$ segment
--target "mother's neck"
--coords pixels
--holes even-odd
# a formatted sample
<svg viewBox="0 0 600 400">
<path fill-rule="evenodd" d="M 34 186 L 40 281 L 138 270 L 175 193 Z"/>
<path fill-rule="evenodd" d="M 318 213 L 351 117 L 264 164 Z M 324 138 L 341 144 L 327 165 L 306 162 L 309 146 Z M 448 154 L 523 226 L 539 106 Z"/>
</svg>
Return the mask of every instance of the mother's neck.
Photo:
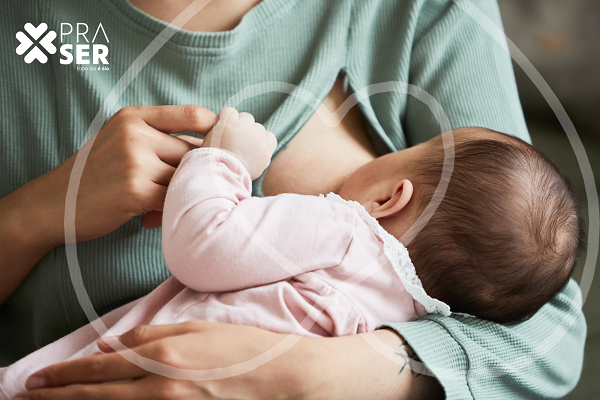
<svg viewBox="0 0 600 400">
<path fill-rule="evenodd" d="M 236 27 L 239 23 L 244 15 L 252 8 L 258 4 L 262 0 L 196 0 L 200 5 L 206 3 L 206 5 L 185 24 L 181 28 L 192 31 L 215 32 L 231 30 Z M 193 0 L 129 0 L 133 5 L 142 11 L 156 18 L 166 22 L 170 22 L 182 12 L 187 7 L 192 4 Z"/>
</svg>

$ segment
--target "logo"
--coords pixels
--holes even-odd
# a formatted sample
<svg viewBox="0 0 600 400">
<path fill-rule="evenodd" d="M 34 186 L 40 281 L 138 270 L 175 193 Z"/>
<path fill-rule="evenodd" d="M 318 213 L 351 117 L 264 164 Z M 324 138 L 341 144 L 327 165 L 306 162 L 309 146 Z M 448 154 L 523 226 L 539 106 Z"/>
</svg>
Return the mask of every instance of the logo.
<svg viewBox="0 0 600 400">
<path fill-rule="evenodd" d="M 40 23 L 36 28 L 30 23 L 28 23 L 23 27 L 27 34 L 21 31 L 17 32 L 16 37 L 20 43 L 16 50 L 17 55 L 24 55 L 31 47 L 31 50 L 25 55 L 24 60 L 28 65 L 37 59 L 40 63 L 44 64 L 48 61 L 48 57 L 38 46 L 38 44 L 50 54 L 55 54 L 57 50 L 52 41 L 57 37 L 57 33 L 51 30 L 46 33 L 48 26 L 46 23 Z"/>
<path fill-rule="evenodd" d="M 64 65 L 76 62 L 78 70 L 108 70 L 108 47 L 104 44 L 96 43 L 96 39 L 110 43 L 107 35 L 101 22 L 97 27 L 91 40 L 88 39 L 89 28 L 87 23 L 75 23 L 76 30 L 71 23 L 60 23 L 60 43 L 68 42 L 60 45 L 60 64 Z M 30 23 L 26 23 L 23 31 L 16 32 L 16 37 L 20 43 L 16 49 L 18 55 L 25 54 L 24 61 L 30 65 L 35 59 L 43 65 L 48 61 L 48 56 L 43 50 L 51 55 L 57 53 L 57 49 L 53 43 L 57 36 L 57 32 L 49 30 L 47 23 L 40 23 L 36 28 Z M 80 67 L 81 64 L 93 64 L 88 67 Z M 93 66 L 99 64 L 103 66 Z"/>
</svg>

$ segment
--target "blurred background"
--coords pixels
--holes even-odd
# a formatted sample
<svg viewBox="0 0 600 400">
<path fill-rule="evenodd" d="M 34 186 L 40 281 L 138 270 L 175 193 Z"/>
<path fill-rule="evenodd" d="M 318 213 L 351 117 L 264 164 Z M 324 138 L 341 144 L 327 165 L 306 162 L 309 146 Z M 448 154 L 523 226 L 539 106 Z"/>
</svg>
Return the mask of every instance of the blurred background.
<svg viewBox="0 0 600 400">
<path fill-rule="evenodd" d="M 498 0 L 504 23 L 506 34 L 527 57 L 546 80 L 569 114 L 584 145 L 595 176 L 596 186 L 600 186 L 600 125 L 596 120 L 600 112 L 600 1 L 594 0 Z M 548 155 L 570 178 L 578 192 L 587 226 L 588 219 L 587 202 L 583 180 L 576 157 L 564 131 L 544 98 L 520 67 L 514 64 L 520 96 L 534 145 Z M 588 326 L 583 374 L 577 388 L 563 399 L 600 400 L 600 307 L 600 263 L 597 263 L 596 275 L 583 308 Z M 574 278 L 580 283 L 586 253 L 580 259 Z"/>
</svg>

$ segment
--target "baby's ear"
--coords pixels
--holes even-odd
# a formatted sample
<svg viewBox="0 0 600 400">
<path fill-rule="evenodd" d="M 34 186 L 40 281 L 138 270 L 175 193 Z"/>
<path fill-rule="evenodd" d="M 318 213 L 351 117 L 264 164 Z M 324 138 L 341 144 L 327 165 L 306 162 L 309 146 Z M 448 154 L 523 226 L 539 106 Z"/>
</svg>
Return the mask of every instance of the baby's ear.
<svg viewBox="0 0 600 400">
<path fill-rule="evenodd" d="M 371 216 L 376 219 L 387 218 L 394 216 L 406 207 L 413 195 L 413 186 L 410 180 L 404 179 L 398 183 L 390 194 L 389 198 L 381 202 L 379 206 L 374 208 L 370 213 Z"/>
</svg>

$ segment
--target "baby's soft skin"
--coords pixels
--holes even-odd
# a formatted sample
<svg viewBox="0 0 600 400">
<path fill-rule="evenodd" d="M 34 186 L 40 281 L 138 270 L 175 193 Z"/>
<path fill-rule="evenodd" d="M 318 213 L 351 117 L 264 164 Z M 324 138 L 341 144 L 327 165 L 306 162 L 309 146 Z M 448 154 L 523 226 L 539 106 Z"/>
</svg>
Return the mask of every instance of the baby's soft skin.
<svg viewBox="0 0 600 400">
<path fill-rule="evenodd" d="M 509 141 L 503 135 L 490 131 L 478 129 L 462 129 L 436 136 L 428 141 L 409 148 L 379 157 L 361 167 L 348 178 L 340 190 L 338 195 L 347 200 L 353 200 L 362 204 L 370 215 L 377 219 L 379 223 L 387 232 L 400 239 L 414 223 L 419 215 L 419 206 L 415 193 L 419 188 L 419 181 L 410 173 L 421 161 L 430 159 L 438 154 L 434 149 L 442 146 L 442 136 L 451 134 L 454 143 L 459 143 L 475 140 L 488 140 Z"/>
<path fill-rule="evenodd" d="M 416 220 L 419 214 L 419 205 L 415 195 L 419 182 L 415 182 L 410 171 L 423 160 L 430 159 L 435 152 L 432 148 L 441 146 L 442 135 L 438 135 L 428 141 L 406 149 L 379 157 L 361 167 L 350 176 L 338 193 L 343 199 L 357 202 L 364 206 L 367 212 L 376 219 L 385 230 L 397 238 L 401 238 Z M 224 108 L 219 114 L 212 130 L 208 133 L 201 147 L 216 147 L 228 151 L 239 159 L 249 171 L 252 180 L 257 179 L 269 165 L 277 143 L 275 136 L 254 120 L 251 114 L 244 112 L 240 113 L 232 108 Z M 503 136 L 491 131 L 475 129 L 452 131 L 453 141 L 457 143 L 473 140 L 488 139 L 506 141 Z"/>
<path fill-rule="evenodd" d="M 219 113 L 212 130 L 207 134 L 201 147 L 213 147 L 220 148 L 229 152 L 239 159 L 249 172 L 252 180 L 257 179 L 270 164 L 271 157 L 277 146 L 277 140 L 274 134 L 266 130 L 263 125 L 256 123 L 254 118 L 251 114 L 243 112 L 239 114 L 237 110 L 230 108 L 225 108 Z"/>
<path fill-rule="evenodd" d="M 362 167 L 350 176 L 340 191 L 340 195 L 343 199 L 356 201 L 363 205 L 369 214 L 379 220 L 382 227 L 397 237 L 407 229 L 414 220 L 416 208 L 410 200 L 413 196 L 413 184 L 401 172 L 408 170 L 407 166 L 427 153 L 429 149 L 441 137 L 437 137 L 429 141 L 408 149 L 378 158 Z M 240 113 L 232 108 L 225 108 L 220 112 L 213 128 L 206 136 L 201 147 L 215 147 L 229 152 L 238 158 L 249 172 L 252 180 L 257 179 L 268 166 L 277 144 L 275 136 L 254 120 L 252 115 L 244 112 Z"/>
</svg>

